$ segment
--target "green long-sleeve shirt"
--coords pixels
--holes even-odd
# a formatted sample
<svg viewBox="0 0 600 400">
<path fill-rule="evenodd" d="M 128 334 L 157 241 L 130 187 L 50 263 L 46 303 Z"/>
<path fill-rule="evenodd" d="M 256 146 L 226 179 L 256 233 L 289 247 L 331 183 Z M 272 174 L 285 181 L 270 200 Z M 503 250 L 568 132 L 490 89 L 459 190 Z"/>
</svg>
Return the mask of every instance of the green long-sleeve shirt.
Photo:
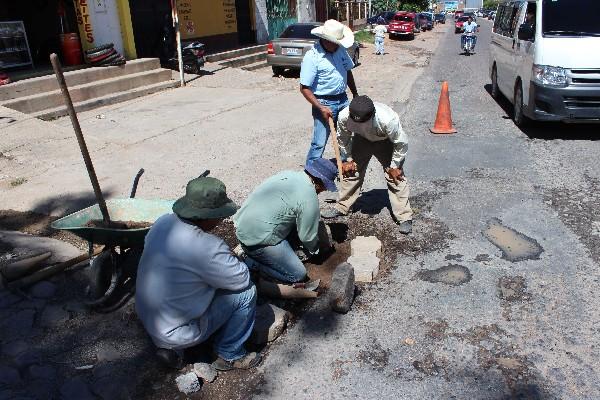
<svg viewBox="0 0 600 400">
<path fill-rule="evenodd" d="M 247 246 L 264 245 L 276 245 L 287 237 L 292 229 L 296 228 L 298 235 L 306 250 L 313 254 L 318 253 L 318 227 L 320 215 L 317 195 L 313 184 L 305 172 L 284 171 L 269 178 L 262 183 L 253 191 L 233 218 L 236 229 L 236 235 L 239 241 Z"/>
</svg>

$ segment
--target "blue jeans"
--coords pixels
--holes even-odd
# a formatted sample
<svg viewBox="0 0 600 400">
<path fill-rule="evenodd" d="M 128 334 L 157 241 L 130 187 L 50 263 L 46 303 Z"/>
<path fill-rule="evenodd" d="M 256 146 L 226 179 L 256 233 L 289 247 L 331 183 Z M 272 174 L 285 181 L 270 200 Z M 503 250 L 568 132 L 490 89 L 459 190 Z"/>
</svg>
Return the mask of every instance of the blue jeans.
<svg viewBox="0 0 600 400">
<path fill-rule="evenodd" d="M 313 137 L 310 149 L 307 156 L 307 162 L 311 160 L 321 158 L 324 152 L 325 146 L 328 140 L 330 130 L 328 121 L 324 120 L 319 109 L 312 107 L 312 115 L 314 120 Z M 335 96 L 327 96 L 327 98 L 321 98 L 317 97 L 319 101 L 322 105 L 330 108 L 333 114 L 333 120 L 336 125 L 338 116 L 340 111 L 349 105 L 349 103 L 346 93 Z"/>
<path fill-rule="evenodd" d="M 246 351 L 243 345 L 250 336 L 254 327 L 256 302 L 256 287 L 251 283 L 250 286 L 244 290 L 237 292 L 221 289 L 217 291 L 207 311 L 196 321 L 203 334 L 198 343 L 204 342 L 216 332 L 213 341 L 214 350 L 220 357 L 228 361 L 236 360 L 246 355 Z"/>
<path fill-rule="evenodd" d="M 379 53 L 383 54 L 384 52 L 384 38 L 382 37 L 375 37 L 375 42 L 374 40 L 375 47 L 375 51 L 379 54 Z"/>
<path fill-rule="evenodd" d="M 293 283 L 301 281 L 305 279 L 307 273 L 306 269 L 287 240 L 283 240 L 276 245 L 258 246 L 246 246 L 242 244 L 242 247 L 247 256 L 256 261 L 258 270 L 265 274 L 283 282 Z"/>
</svg>

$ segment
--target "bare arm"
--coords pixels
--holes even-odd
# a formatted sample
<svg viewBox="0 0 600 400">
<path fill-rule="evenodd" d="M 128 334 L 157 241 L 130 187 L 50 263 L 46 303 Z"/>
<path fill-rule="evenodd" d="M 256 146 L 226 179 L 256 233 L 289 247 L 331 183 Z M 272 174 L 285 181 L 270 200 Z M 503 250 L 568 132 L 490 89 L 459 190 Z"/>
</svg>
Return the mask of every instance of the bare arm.
<svg viewBox="0 0 600 400">
<path fill-rule="evenodd" d="M 303 85 L 300 85 L 300 92 L 309 103 L 315 108 L 319 109 L 325 121 L 333 117 L 331 109 L 322 105 L 315 96 L 311 89 L 307 86 Z"/>
<path fill-rule="evenodd" d="M 352 71 L 348 71 L 347 82 L 348 80 L 348 86 L 350 89 L 353 95 L 353 97 L 357 97 L 358 95 Z"/>
</svg>

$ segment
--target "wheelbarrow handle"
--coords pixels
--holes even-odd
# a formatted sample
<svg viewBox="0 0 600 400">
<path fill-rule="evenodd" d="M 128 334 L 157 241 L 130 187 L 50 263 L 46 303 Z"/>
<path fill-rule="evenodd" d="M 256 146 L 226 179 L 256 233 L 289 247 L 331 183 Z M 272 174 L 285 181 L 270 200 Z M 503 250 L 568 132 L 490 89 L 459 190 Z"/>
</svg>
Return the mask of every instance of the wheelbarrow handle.
<svg viewBox="0 0 600 400">
<path fill-rule="evenodd" d="M 201 178 L 206 177 L 210 174 L 210 170 L 206 170 L 198 177 Z"/>
<path fill-rule="evenodd" d="M 134 198 L 136 194 L 138 184 L 140 179 L 142 175 L 145 171 L 142 167 L 137 173 L 134 179 L 130 195 L 130 198 Z"/>
</svg>

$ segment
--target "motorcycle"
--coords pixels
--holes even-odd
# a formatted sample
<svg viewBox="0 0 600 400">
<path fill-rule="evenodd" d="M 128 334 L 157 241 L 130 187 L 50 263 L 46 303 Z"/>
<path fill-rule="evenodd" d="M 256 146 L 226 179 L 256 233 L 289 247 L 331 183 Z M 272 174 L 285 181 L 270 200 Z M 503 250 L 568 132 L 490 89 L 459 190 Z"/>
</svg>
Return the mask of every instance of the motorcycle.
<svg viewBox="0 0 600 400">
<path fill-rule="evenodd" d="M 183 47 L 182 48 L 182 52 L 183 68 L 185 73 L 199 74 L 205 63 L 205 44 L 198 42 L 192 42 Z M 175 52 L 174 56 L 169 59 L 169 63 L 172 69 L 178 70 L 179 68 L 177 52 Z"/>
<path fill-rule="evenodd" d="M 471 33 L 464 33 L 461 37 L 461 47 L 465 55 L 469 56 L 474 53 L 475 46 L 477 38 L 475 34 Z"/>
</svg>

